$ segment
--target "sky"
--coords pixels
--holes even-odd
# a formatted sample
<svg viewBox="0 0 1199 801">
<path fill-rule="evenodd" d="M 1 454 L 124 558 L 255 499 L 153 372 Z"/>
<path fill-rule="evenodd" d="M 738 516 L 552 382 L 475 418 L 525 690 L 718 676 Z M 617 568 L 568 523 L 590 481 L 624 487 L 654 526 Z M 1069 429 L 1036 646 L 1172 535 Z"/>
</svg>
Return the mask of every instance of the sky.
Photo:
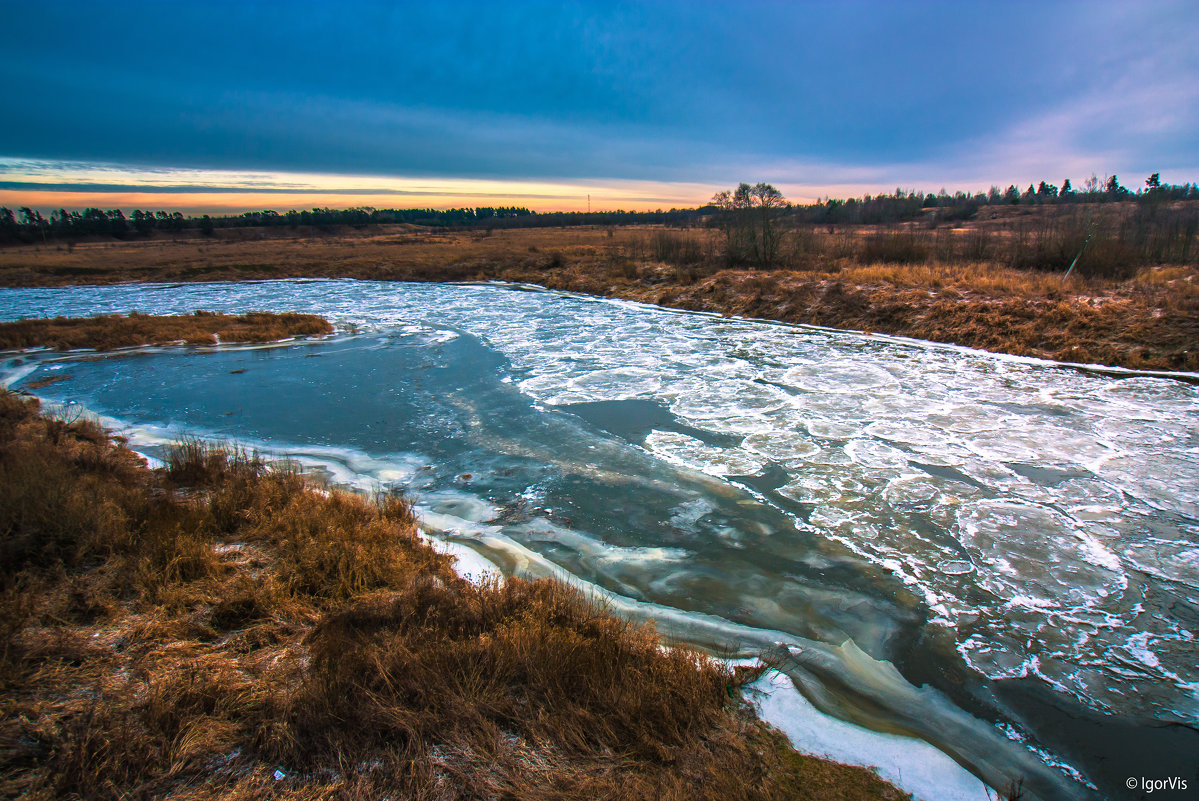
<svg viewBox="0 0 1199 801">
<path fill-rule="evenodd" d="M 182 209 L 194 212 L 361 206 L 386 208 L 512 205 L 540 209 L 646 209 L 695 206 L 741 181 L 774 183 L 794 202 L 906 189 L 976 191 L 998 186 L 1116 174 L 1132 189 L 1155 171 L 1168 183 L 1199 181 L 1199 3 L 1189 0 L 1051 2 L 995 1 L 692 2 L 223 2 L 32 3 L 0 0 L 0 69 L 5 79 L 0 110 L 0 206 Z"/>
</svg>

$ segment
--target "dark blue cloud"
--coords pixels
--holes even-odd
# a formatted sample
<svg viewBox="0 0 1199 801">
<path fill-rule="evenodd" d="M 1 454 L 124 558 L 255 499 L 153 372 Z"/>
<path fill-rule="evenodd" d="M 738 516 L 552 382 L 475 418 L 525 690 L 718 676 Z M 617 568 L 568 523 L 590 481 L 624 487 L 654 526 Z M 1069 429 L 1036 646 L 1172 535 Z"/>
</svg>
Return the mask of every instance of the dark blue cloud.
<svg viewBox="0 0 1199 801">
<path fill-rule="evenodd" d="M 1061 134 L 1054 147 L 1191 166 L 1196 152 L 1194 92 L 1172 97 L 1170 76 L 1199 85 L 1193 30 L 1199 29 L 1199 10 L 1184 2 L 1139 7 L 1085 3 L 659 3 L 157 3 L 113 5 L 70 3 L 8 5 L 0 38 L 0 63 L 7 77 L 0 155 L 219 168 L 530 178 L 633 178 L 722 181 L 763 165 L 830 163 L 844 165 L 932 164 L 947 158 L 962 163 L 1013 131 L 1102 103 L 1135 59 L 1139 83 L 1119 90 L 1175 102 L 1174 119 L 1140 134 L 1112 121 L 1121 105 Z"/>
</svg>

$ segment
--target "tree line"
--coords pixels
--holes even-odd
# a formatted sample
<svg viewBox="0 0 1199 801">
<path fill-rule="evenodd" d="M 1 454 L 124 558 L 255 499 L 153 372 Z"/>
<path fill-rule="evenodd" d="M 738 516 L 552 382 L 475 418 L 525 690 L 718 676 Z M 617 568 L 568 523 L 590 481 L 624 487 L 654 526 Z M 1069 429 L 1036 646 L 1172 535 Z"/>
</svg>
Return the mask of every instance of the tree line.
<svg viewBox="0 0 1199 801">
<path fill-rule="evenodd" d="M 1059 186 L 1043 180 L 1022 190 L 1013 184 L 1004 189 L 994 185 L 985 193 L 948 192 L 943 188 L 937 193 L 925 193 L 897 188 L 893 194 L 866 195 L 861 198 L 831 199 L 806 206 L 795 207 L 793 215 L 800 221 L 819 224 L 884 224 L 914 220 L 926 217 L 948 222 L 972 219 L 984 206 L 1087 204 L 1131 201 L 1143 203 L 1199 200 L 1199 184 L 1191 183 L 1173 185 L 1161 183 L 1160 173 L 1154 173 L 1145 180 L 1145 185 L 1133 191 L 1122 185 L 1115 174 L 1101 179 L 1092 174 L 1079 189 L 1066 177 Z"/>
<path fill-rule="evenodd" d="M 151 236 L 155 231 L 170 232 L 196 230 L 205 235 L 213 235 L 216 230 L 255 227 L 310 227 L 325 230 L 388 224 L 409 224 L 447 229 L 555 227 L 588 225 L 619 226 L 642 224 L 693 225 L 700 220 L 699 209 L 672 209 L 668 211 L 536 212 L 523 207 L 376 209 L 368 207 L 343 209 L 319 208 L 281 212 L 266 210 L 219 216 L 185 216 L 180 212 L 134 210 L 127 218 L 122 210 L 89 208 L 82 211 L 54 210 L 48 217 L 29 207 L 14 210 L 0 206 L 0 243 L 27 243 L 76 240 L 84 238 L 109 237 L 124 239 Z"/>
<path fill-rule="evenodd" d="M 196 229 L 205 234 L 211 234 L 219 228 L 268 227 L 278 226 L 326 228 L 391 223 L 407 223 L 443 226 L 472 226 L 482 221 L 515 218 L 532 214 L 528 209 L 513 207 L 483 207 L 471 209 L 404 209 L 382 210 L 368 208 L 292 210 L 282 213 L 271 210 L 253 211 L 235 215 L 213 216 L 185 216 L 180 212 L 134 210 L 127 218 L 121 209 L 88 208 L 82 211 L 55 210 L 47 217 L 28 206 L 15 211 L 0 207 L 0 241 L 28 242 L 108 236 L 122 239 L 149 235 L 156 231 L 176 232 Z"/>
<path fill-rule="evenodd" d="M 180 212 L 134 210 L 128 217 L 119 209 L 54 210 L 47 216 L 27 206 L 14 211 L 0 206 L 0 243 L 70 242 L 85 238 L 108 237 L 123 239 L 194 230 L 210 236 L 218 229 L 252 227 L 311 227 L 329 229 L 403 223 L 442 228 L 513 228 L 593 225 L 614 226 L 654 224 L 683 227 L 710 225 L 723 230 L 731 259 L 769 264 L 777 250 L 778 226 L 785 224 L 889 224 L 924 219 L 949 222 L 973 218 L 983 206 L 1106 203 L 1128 201 L 1145 204 L 1199 200 L 1199 184 L 1163 184 L 1156 172 L 1134 191 L 1124 187 L 1115 174 L 1101 179 L 1093 175 L 1077 189 L 1068 177 L 1059 186 L 1043 180 L 1022 190 L 1013 184 L 1004 189 L 994 185 L 986 193 L 945 192 L 927 193 L 897 188 L 895 192 L 857 198 L 820 200 L 806 205 L 791 204 L 771 184 L 743 184 L 731 191 L 718 193 L 707 205 L 693 208 L 648 211 L 538 212 L 522 207 L 376 209 L 371 207 L 277 211 L 265 210 L 218 216 L 186 216 Z"/>
<path fill-rule="evenodd" d="M 997 262 L 1017 269 L 1068 272 L 1078 266 L 1082 275 L 1125 279 L 1147 264 L 1193 264 L 1199 232 L 1199 203 L 1185 202 L 1199 199 L 1195 185 L 1166 186 L 1156 173 L 1148 177 L 1145 188 L 1135 193 L 1123 188 L 1115 175 L 1100 184 L 1093 178 L 1077 193 L 1066 180 L 1061 190 L 1044 182 L 1022 193 L 1013 188 L 973 196 L 923 195 L 897 190 L 895 194 L 798 206 L 790 206 L 774 186 L 742 183 L 735 190 L 718 192 L 712 199 L 710 223 L 723 233 L 723 253 L 698 247 L 689 233 L 661 230 L 649 244 L 656 260 L 687 267 L 721 260 L 728 266 L 810 268 L 850 260 L 860 264 Z M 1012 215 L 1000 227 L 939 225 L 947 208 L 956 220 L 971 216 L 984 205 L 1011 203 L 1066 204 L 1052 214 Z M 908 221 L 921 217 L 933 225 L 913 225 Z M 864 232 L 853 224 L 872 223 Z M 1102 205 L 1114 201 L 1135 201 L 1121 205 Z"/>
</svg>

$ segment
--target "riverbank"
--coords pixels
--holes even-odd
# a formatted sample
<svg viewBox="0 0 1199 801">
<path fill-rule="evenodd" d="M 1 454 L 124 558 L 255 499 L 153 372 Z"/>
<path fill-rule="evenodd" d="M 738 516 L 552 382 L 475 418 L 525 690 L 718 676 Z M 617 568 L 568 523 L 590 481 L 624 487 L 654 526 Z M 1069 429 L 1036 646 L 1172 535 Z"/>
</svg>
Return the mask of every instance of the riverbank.
<svg viewBox="0 0 1199 801">
<path fill-rule="evenodd" d="M 499 280 L 533 283 L 556 289 L 636 300 L 678 308 L 892 334 L 1020 355 L 1139 369 L 1199 371 L 1199 268 L 1192 266 L 1148 267 L 1120 279 L 1018 270 L 987 262 L 860 263 L 850 258 L 821 258 L 803 269 L 759 271 L 718 267 L 716 232 L 586 228 L 447 232 L 393 225 L 363 232 L 288 236 L 286 232 L 243 229 L 218 232 L 216 237 L 96 243 L 67 247 L 20 246 L 0 249 L 0 286 L 44 286 L 154 281 L 253 280 L 292 277 L 345 277 L 372 280 L 448 281 Z M 662 259 L 681 248 L 700 260 L 692 266 Z"/>
<path fill-rule="evenodd" d="M 451 559 L 421 541 L 409 508 L 397 498 L 371 499 L 314 485 L 305 477 L 254 458 L 186 442 L 172 449 L 165 467 L 155 471 L 92 422 L 41 415 L 35 401 L 0 393 L 0 551 L 0 645 L 2 706 L 0 784 L 5 795 L 38 798 L 84 793 L 92 797 L 347 797 L 530 798 L 901 798 L 901 794 L 869 771 L 802 756 L 748 711 L 736 690 L 757 673 L 729 669 L 685 648 L 663 650 L 653 631 L 612 617 L 562 584 L 545 580 L 474 584 L 456 575 Z"/>
</svg>

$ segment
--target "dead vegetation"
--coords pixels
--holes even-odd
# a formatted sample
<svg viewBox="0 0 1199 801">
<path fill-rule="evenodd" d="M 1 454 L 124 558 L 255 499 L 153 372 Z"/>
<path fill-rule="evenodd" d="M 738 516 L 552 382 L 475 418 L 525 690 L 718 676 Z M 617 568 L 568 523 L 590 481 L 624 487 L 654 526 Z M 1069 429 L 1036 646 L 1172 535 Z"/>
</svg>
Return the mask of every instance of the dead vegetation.
<svg viewBox="0 0 1199 801">
<path fill-rule="evenodd" d="M 631 299 L 675 307 L 901 335 L 1016 354 L 1144 369 L 1199 370 L 1199 268 L 1193 263 L 1134 264 L 1123 259 L 1119 238 L 1088 247 L 1086 258 L 1067 279 L 1063 271 L 1074 256 L 1078 232 L 1069 219 L 1010 216 L 976 220 L 958 227 L 882 229 L 868 226 L 809 227 L 788 232 L 778 270 L 728 268 L 721 256 L 720 232 L 706 229 L 594 228 L 496 230 L 486 237 L 475 232 L 419 231 L 407 225 L 339 235 L 251 238 L 242 229 L 224 239 L 85 244 L 68 251 L 36 246 L 0 248 L 0 285 L 16 286 L 179 280 L 242 280 L 299 277 L 339 277 L 421 281 L 502 280 L 535 283 L 557 289 Z M 1188 230 L 1173 233 L 1158 250 L 1174 259 L 1192 258 L 1178 242 L 1190 242 Z M 1153 237 L 1146 234 L 1145 253 L 1154 254 Z M 1123 238 L 1133 241 L 1138 228 L 1130 227 Z"/>
<path fill-rule="evenodd" d="M 153 316 L 134 312 L 127 315 L 106 315 L 84 318 L 29 319 L 0 323 L 0 351 L 42 346 L 63 350 L 84 348 L 103 351 L 124 347 L 178 343 L 198 344 L 271 342 L 298 336 L 318 336 L 333 333 L 333 327 L 321 317 L 308 314 L 255 312 L 236 316 L 211 312 L 198 311 L 191 315 Z"/>
<path fill-rule="evenodd" d="M 516 580 L 474 586 L 455 574 L 450 560 L 422 543 L 407 505 L 397 498 L 372 499 L 311 485 L 305 477 L 249 456 L 187 441 L 174 448 L 166 468 L 153 471 L 93 423 L 41 416 L 35 402 L 4 392 L 0 402 L 0 796 L 28 798 L 342 798 L 485 799 L 900 798 L 873 773 L 800 756 L 776 733 L 755 720 L 739 701 L 737 674 L 686 649 L 664 650 L 652 630 L 615 618 L 561 584 Z"/>
</svg>

